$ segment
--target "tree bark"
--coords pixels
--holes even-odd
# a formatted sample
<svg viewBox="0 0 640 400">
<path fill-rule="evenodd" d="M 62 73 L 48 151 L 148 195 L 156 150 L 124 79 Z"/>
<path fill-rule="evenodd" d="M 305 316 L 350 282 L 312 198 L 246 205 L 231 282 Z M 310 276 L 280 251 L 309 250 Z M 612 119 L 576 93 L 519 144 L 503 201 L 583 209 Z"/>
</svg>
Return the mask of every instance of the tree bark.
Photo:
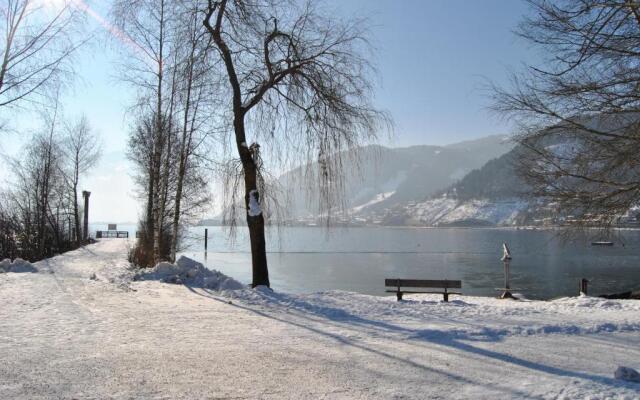
<svg viewBox="0 0 640 400">
<path fill-rule="evenodd" d="M 143 238 L 145 246 L 145 250 L 149 251 L 153 248 L 154 234 L 154 200 L 155 196 L 154 173 L 153 162 L 154 158 L 150 157 L 149 169 L 148 172 L 149 175 L 148 179 L 147 198 L 146 221 L 146 225 Z"/>
<path fill-rule="evenodd" d="M 73 189 L 73 203 L 74 211 L 73 209 L 74 214 L 75 240 L 77 246 L 80 247 L 81 245 L 81 237 L 83 237 L 81 233 L 80 226 L 79 206 L 78 201 L 77 184 L 74 184 Z"/>
<path fill-rule="evenodd" d="M 258 174 L 257 167 L 252 154 L 245 142 L 245 136 L 244 115 L 236 118 L 234 125 L 238 149 L 243 166 L 245 186 L 245 205 L 247 212 L 246 218 L 250 236 L 252 259 L 252 287 L 263 285 L 269 287 L 270 285 L 266 252 L 266 244 L 264 216 L 260 207 L 258 215 L 252 214 L 252 201 L 256 201 L 260 204 L 260 194 L 258 190 Z M 253 200 L 251 196 L 257 196 Z"/>
</svg>

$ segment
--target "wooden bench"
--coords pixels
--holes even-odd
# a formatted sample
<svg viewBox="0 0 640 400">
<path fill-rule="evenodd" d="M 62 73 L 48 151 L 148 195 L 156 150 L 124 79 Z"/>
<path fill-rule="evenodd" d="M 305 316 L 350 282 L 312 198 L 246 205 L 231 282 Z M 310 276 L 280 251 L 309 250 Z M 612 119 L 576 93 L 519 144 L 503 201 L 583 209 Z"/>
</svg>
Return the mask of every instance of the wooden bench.
<svg viewBox="0 0 640 400">
<path fill-rule="evenodd" d="M 449 291 L 449 289 L 461 289 L 462 285 L 461 280 L 427 280 L 405 279 L 385 279 L 385 287 L 392 287 L 396 290 L 386 290 L 386 292 L 395 293 L 399 302 L 401 300 L 404 293 L 411 294 L 423 293 L 436 294 L 443 294 L 445 302 L 448 302 L 448 298 L 449 294 L 455 294 L 459 295 L 463 293 Z M 403 288 L 437 288 L 444 289 L 444 291 L 425 291 L 403 290 Z"/>
</svg>

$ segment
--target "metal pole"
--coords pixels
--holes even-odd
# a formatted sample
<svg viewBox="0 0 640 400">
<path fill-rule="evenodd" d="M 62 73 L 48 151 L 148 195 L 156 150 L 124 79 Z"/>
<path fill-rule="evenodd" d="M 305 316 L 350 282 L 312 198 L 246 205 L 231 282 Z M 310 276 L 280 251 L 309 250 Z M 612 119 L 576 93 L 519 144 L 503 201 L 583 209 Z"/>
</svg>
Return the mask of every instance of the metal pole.
<svg viewBox="0 0 640 400">
<path fill-rule="evenodd" d="M 510 272 L 509 268 L 510 266 L 509 261 L 508 259 L 504 261 L 504 267 L 505 271 L 504 275 L 505 284 L 504 288 L 506 289 L 510 289 Z"/>
<path fill-rule="evenodd" d="M 91 193 L 91 192 L 87 191 L 83 191 L 82 194 L 84 198 L 84 216 L 83 231 L 82 235 L 84 243 L 85 241 L 86 243 L 89 237 L 88 227 L 89 213 L 89 197 Z"/>
<path fill-rule="evenodd" d="M 205 252 L 207 251 L 208 243 L 208 230 L 206 227 L 205 229 L 204 244 Z"/>
<path fill-rule="evenodd" d="M 506 243 L 503 243 L 503 256 L 501 259 L 504 264 L 504 291 L 500 297 L 503 299 L 508 298 L 514 298 L 510 291 L 510 261 L 512 260 L 512 256 Z"/>
</svg>

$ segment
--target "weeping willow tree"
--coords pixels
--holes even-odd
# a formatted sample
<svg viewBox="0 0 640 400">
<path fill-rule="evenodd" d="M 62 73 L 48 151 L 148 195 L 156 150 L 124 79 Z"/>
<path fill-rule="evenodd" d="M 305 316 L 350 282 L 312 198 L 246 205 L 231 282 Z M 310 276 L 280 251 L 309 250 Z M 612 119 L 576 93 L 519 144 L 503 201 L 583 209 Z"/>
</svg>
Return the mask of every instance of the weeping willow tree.
<svg viewBox="0 0 640 400">
<path fill-rule="evenodd" d="M 572 216 L 568 221 L 573 225 L 603 228 L 608 231 L 625 214 L 640 203 L 640 64 L 640 2 L 625 0 L 564 0 L 555 2 L 531 0 L 532 13 L 519 27 L 518 34 L 547 56 L 541 66 L 531 65 L 525 73 L 513 77 L 513 84 L 509 89 L 496 89 L 496 109 L 516 121 L 520 130 L 519 140 L 525 150 L 518 163 L 518 169 L 530 186 L 533 195 L 546 199 L 548 204 L 554 204 L 561 215 Z"/>
<path fill-rule="evenodd" d="M 237 157 L 226 163 L 228 194 L 225 208 L 235 220 L 237 201 L 242 195 L 251 244 L 253 275 L 252 286 L 269 285 L 265 232 L 265 210 L 272 206 L 275 197 L 270 189 L 267 166 L 281 170 L 300 164 L 308 166 L 305 175 L 306 185 L 313 185 L 320 189 L 320 206 L 329 214 L 339 202 L 342 190 L 342 164 L 345 151 L 374 140 L 381 129 L 389 127 L 389 119 L 372 105 L 373 91 L 371 80 L 373 69 L 370 62 L 371 50 L 365 29 L 366 23 L 360 19 L 340 20 L 328 12 L 323 12 L 316 1 L 301 2 L 290 0 L 209 0 L 204 3 L 204 24 L 212 40 L 221 74 L 227 78 L 226 93 L 220 94 L 229 101 L 222 119 Z"/>
</svg>

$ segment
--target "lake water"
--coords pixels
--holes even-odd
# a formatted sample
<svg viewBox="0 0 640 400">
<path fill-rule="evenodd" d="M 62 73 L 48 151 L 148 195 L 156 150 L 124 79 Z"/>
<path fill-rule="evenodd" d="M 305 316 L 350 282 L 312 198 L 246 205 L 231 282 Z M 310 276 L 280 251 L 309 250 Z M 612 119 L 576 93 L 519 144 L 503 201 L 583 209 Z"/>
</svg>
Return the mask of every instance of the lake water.
<svg viewBox="0 0 640 400">
<path fill-rule="evenodd" d="M 338 289 L 377 295 L 385 294 L 384 278 L 445 279 L 461 279 L 464 294 L 492 296 L 500 294 L 495 289 L 503 286 L 502 242 L 507 242 L 512 252 L 511 273 L 511 287 L 529 298 L 546 299 L 577 294 L 581 277 L 590 280 L 589 294 L 614 293 L 640 288 L 640 231 L 619 231 L 613 247 L 593 246 L 586 239 L 567 242 L 560 239 L 557 231 L 547 230 L 438 228 L 335 228 L 328 233 L 323 228 L 300 227 L 285 227 L 279 235 L 276 230 L 268 231 L 268 259 L 271 283 L 275 290 L 294 292 L 312 292 Z M 204 227 L 193 227 L 187 241 L 189 247 L 181 253 L 246 283 L 251 282 L 251 262 L 246 227 L 239 227 L 235 243 L 230 242 L 227 230 L 221 227 L 205 227 L 209 230 L 208 253 L 203 252 Z"/>
</svg>

